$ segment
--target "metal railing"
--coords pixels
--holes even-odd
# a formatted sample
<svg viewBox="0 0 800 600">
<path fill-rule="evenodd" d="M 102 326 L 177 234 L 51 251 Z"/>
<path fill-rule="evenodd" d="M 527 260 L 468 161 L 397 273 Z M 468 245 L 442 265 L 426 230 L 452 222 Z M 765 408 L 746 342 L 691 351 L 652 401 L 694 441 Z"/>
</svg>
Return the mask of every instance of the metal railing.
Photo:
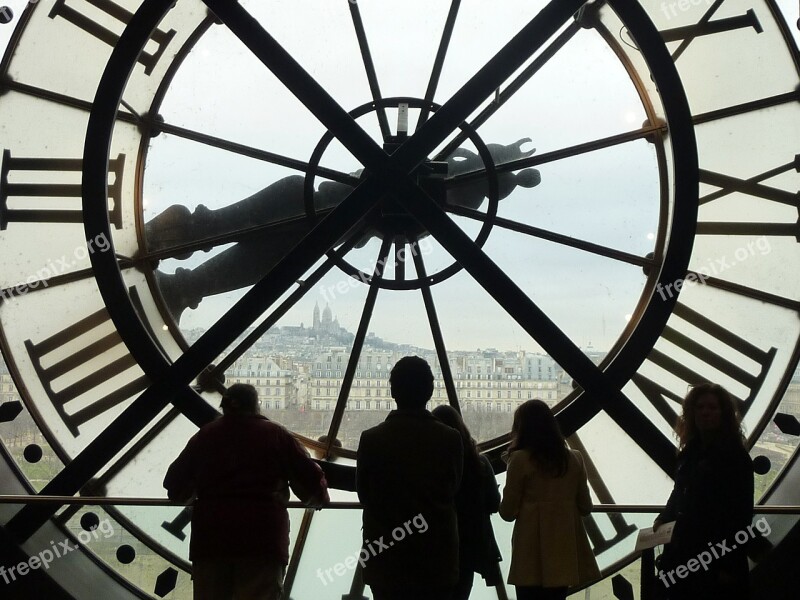
<svg viewBox="0 0 800 600">
<path fill-rule="evenodd" d="M 0 504 L 46 504 L 79 505 L 160 506 L 173 506 L 178 507 L 190 505 L 191 503 L 175 502 L 165 498 L 125 497 L 75 496 L 28 495 L 0 495 Z M 665 505 L 620 504 L 594 504 L 591 512 L 602 513 L 660 513 Z M 754 514 L 791 514 L 800 515 L 800 505 L 754 505 Z M 326 505 L 325 510 L 336 509 L 360 509 L 362 505 L 358 502 L 332 502 Z M 303 503 L 291 500 L 286 507 L 302 509 L 307 508 Z"/>
<path fill-rule="evenodd" d="M 164 498 L 133 497 L 73 496 L 39 495 L 0 495 L 0 504 L 45 505 L 102 506 L 186 507 L 193 503 L 177 502 Z M 639 591 L 641 600 L 656 600 L 659 596 L 657 590 L 655 554 L 655 548 L 647 548 L 637 553 L 640 559 L 640 576 Z M 658 514 L 664 509 L 664 505 L 624 504 L 595 504 L 592 509 L 593 513 L 626 514 Z M 800 515 L 800 505 L 755 505 L 753 512 L 758 515 Z M 355 501 L 331 502 L 322 510 L 357 510 L 362 508 L 360 502 Z M 344 598 L 364 598 L 363 593 L 365 585 L 359 573 L 354 576 L 351 593 Z M 306 505 L 297 501 L 287 503 L 287 508 L 300 509 L 308 509 Z M 505 588 L 502 584 L 497 587 L 498 599 L 507 600 Z M 312 517 L 314 511 L 306 511 L 304 519 Z M 190 521 L 187 512 L 186 525 Z"/>
</svg>

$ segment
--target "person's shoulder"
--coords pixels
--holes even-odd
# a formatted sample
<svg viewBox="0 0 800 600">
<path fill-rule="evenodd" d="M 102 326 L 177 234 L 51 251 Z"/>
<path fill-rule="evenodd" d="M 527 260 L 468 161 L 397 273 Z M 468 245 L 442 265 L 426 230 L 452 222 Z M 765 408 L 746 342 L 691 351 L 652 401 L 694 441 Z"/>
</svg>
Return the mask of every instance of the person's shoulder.
<svg viewBox="0 0 800 600">
<path fill-rule="evenodd" d="M 261 415 L 252 415 L 244 417 L 236 417 L 231 421 L 230 426 L 246 436 L 254 436 L 262 440 L 266 443 L 292 443 L 296 441 L 295 436 L 284 426 Z"/>
<path fill-rule="evenodd" d="M 584 458 L 582 453 L 578 449 L 568 448 L 570 459 L 571 460 L 578 463 L 582 465 L 584 464 Z"/>
<path fill-rule="evenodd" d="M 709 444 L 704 445 L 697 441 L 696 445 L 700 447 L 707 455 L 709 454 L 724 458 L 733 457 L 739 457 L 748 454 L 742 439 L 737 436 L 729 435 L 724 436 L 720 435 Z M 691 442 L 685 447 L 689 449 Z"/>
<path fill-rule="evenodd" d="M 205 424 L 198 429 L 191 439 L 196 440 L 202 440 L 203 438 L 213 436 L 216 432 L 226 428 L 226 422 L 223 416 L 220 416 Z"/>
<path fill-rule="evenodd" d="M 573 471 L 579 474 L 586 471 L 586 467 L 584 457 L 582 453 L 578 450 L 569 447 L 568 452 L 568 471 Z"/>
<path fill-rule="evenodd" d="M 384 421 L 371 427 L 364 429 L 361 434 L 361 437 L 369 437 L 380 436 L 383 431 L 392 427 L 392 424 L 387 421 Z"/>
<path fill-rule="evenodd" d="M 360 435 L 359 448 L 360 448 L 374 440 L 380 440 L 385 435 L 385 431 L 389 426 L 386 421 L 383 422 L 362 431 Z"/>
<path fill-rule="evenodd" d="M 461 436 L 459 432 L 438 420 L 431 414 L 429 419 L 424 420 L 424 426 L 430 429 L 436 436 L 440 436 L 444 439 L 448 439 L 450 444 L 454 444 L 461 445 Z"/>
<path fill-rule="evenodd" d="M 208 424 L 218 428 L 236 428 L 281 431 L 289 432 L 281 425 L 260 414 L 254 414 L 250 415 L 225 415 Z"/>
<path fill-rule="evenodd" d="M 508 456 L 507 462 L 508 468 L 516 467 L 517 468 L 532 468 L 533 462 L 531 459 L 531 455 L 529 451 L 525 449 L 518 449 L 511 452 Z"/>
<path fill-rule="evenodd" d="M 251 425 L 265 430 L 269 430 L 284 433 L 288 435 L 291 435 L 290 431 L 283 425 L 271 420 L 266 417 L 261 415 L 252 417 Z"/>
<path fill-rule="evenodd" d="M 752 466 L 752 459 L 742 440 L 735 437 L 723 441 L 720 445 L 719 452 L 727 459 L 739 465 L 746 465 L 751 468 Z"/>
<path fill-rule="evenodd" d="M 460 438 L 459 432 L 455 429 L 447 425 L 435 417 L 432 413 L 429 412 L 422 424 L 446 436 L 453 436 Z"/>
<path fill-rule="evenodd" d="M 191 452 L 202 452 L 208 449 L 213 449 L 225 444 L 231 433 L 230 429 L 224 418 L 220 416 L 210 422 L 203 425 L 191 436 L 187 443 L 187 450 Z"/>
<path fill-rule="evenodd" d="M 300 446 L 307 454 L 307 450 L 300 440 L 287 428 L 281 424 L 263 417 L 256 420 L 252 425 L 260 434 L 263 433 L 265 437 L 270 436 L 274 440 L 280 440 L 280 442 L 291 446 Z"/>
<path fill-rule="evenodd" d="M 491 475 L 493 478 L 495 474 L 494 469 L 490 460 L 486 455 L 478 453 L 481 471 L 484 475 Z"/>
</svg>

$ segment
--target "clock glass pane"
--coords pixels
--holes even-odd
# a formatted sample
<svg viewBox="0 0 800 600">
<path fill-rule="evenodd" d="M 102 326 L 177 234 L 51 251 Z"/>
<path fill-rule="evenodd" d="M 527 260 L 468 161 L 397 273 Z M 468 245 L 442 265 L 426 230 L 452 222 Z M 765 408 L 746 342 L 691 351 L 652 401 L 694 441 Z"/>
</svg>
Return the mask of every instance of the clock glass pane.
<svg viewBox="0 0 800 600">
<path fill-rule="evenodd" d="M 140 0 L 8 0 L 10 24 L 0 26 L 0 51 L 22 25 L 2 61 L 0 96 L 0 346 L 10 366 L 0 373 L 6 403 L 15 378 L 26 406 L 0 433 L 19 470 L 8 489 L 38 491 L 116 423 L 141 394 L 189 363 L 195 371 L 190 390 L 129 431 L 84 491 L 113 496 L 161 496 L 164 470 L 233 382 L 255 384 L 263 412 L 318 450 L 321 435 L 336 439 L 331 458 L 352 468 L 360 435 L 393 410 L 388 373 L 401 356 L 418 353 L 434 367 L 435 387 L 431 405 L 457 405 L 483 450 L 499 450 L 507 442 L 514 411 L 524 400 L 542 398 L 562 416 L 571 446 L 585 452 L 593 498 L 598 503 L 662 503 L 673 485 L 663 457 L 675 455 L 673 425 L 688 387 L 707 378 L 725 384 L 739 400 L 752 453 L 774 461 L 758 486 L 763 492 L 797 444 L 770 423 L 775 411 L 796 412 L 799 290 L 798 162 L 800 59 L 788 28 L 798 18 L 787 0 L 640 3 L 644 13 L 624 2 L 591 3 L 573 14 L 542 1 L 405 3 L 241 0 L 240 5 L 287 51 L 256 54 L 268 38 L 242 34 L 227 9 L 216 17 L 201 0 L 181 0 L 165 13 L 133 62 L 110 139 L 89 142 L 110 147 L 102 197 L 93 215 L 108 213 L 110 239 L 85 232 L 82 183 L 87 122 L 106 102 L 97 85 L 119 39 L 127 40 Z M 89 518 L 108 519 L 116 533 L 92 550 L 137 587 L 152 592 L 160 574 L 172 581 L 171 597 L 189 597 L 188 513 L 183 507 L 62 508 L 51 525 L 79 535 Z M 317 572 L 357 552 L 359 510 L 292 511 L 291 593 L 296 599 L 345 594 L 358 579 L 353 569 L 328 581 Z M 650 523 L 652 515 L 597 514 L 587 524 L 601 568 L 614 569 L 629 562 L 637 529 Z M 565 12 L 546 36 L 473 77 L 544 9 Z M 685 181 L 686 154 L 694 156 L 690 133 L 697 137 L 698 181 Z M 131 302 L 127 314 L 103 300 L 122 284 Z M 240 303 L 255 294 L 265 298 L 258 317 L 244 319 Z M 230 313 L 223 345 L 202 337 Z M 670 72 L 673 61 L 692 115 L 678 120 L 682 91 Z M 511 524 L 495 522 L 499 542 L 509 549 Z M 336 208 L 355 198 L 367 207 L 344 216 Z M 111 252 L 110 269 L 93 269 L 92 257 Z M 331 239 L 312 255 L 296 252 L 327 235 Z M 470 99 L 457 95 L 464 84 L 483 91 Z M 336 490 L 334 501 L 355 501 L 354 493 Z M 446 132 L 436 129 L 461 110 Z M 481 588 L 475 597 L 494 597 L 495 591 Z"/>
</svg>

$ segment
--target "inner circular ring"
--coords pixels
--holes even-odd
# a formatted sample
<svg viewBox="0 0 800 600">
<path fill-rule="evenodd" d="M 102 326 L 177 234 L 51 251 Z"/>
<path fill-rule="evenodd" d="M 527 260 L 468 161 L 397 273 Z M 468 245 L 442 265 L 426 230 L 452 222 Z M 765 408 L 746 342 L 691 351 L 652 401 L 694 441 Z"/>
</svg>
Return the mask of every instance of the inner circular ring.
<svg viewBox="0 0 800 600">
<path fill-rule="evenodd" d="M 399 240 L 403 240 L 403 246 L 410 244 L 414 253 L 420 236 L 427 235 L 424 230 L 411 224 L 412 218 L 391 199 L 391 190 L 385 190 L 386 194 L 381 201 L 382 209 L 369 225 L 383 240 L 385 236 L 394 237 L 396 246 Z M 485 169 L 488 188 L 486 195 L 489 201 L 484 222 L 474 241 L 481 247 L 485 244 L 495 221 L 500 196 L 497 170 L 491 152 L 478 133 L 468 124 L 463 122 L 458 126 L 475 146 Z M 319 218 L 316 202 L 319 194 L 314 187 L 316 169 L 334 136 L 331 132 L 326 132 L 315 147 L 309 160 L 310 169 L 306 173 L 304 183 L 304 202 L 306 215 L 313 222 Z M 462 269 L 461 265 L 454 260 L 449 266 L 426 275 L 425 279 L 417 277 L 412 279 L 380 278 L 377 283 L 381 288 L 395 290 L 410 290 L 442 282 Z M 348 113 L 354 120 L 373 111 L 405 104 L 410 108 L 427 110 L 433 113 L 441 107 L 437 103 L 413 97 L 389 97 L 359 105 Z M 349 275 L 364 282 L 370 281 L 375 273 L 363 271 L 330 250 L 327 254 L 339 268 Z M 417 178 L 418 185 L 430 195 L 436 195 L 436 172 L 429 180 Z M 397 260 L 404 260 L 407 253 L 400 257 L 400 248 L 396 248 L 394 253 Z M 446 201 L 432 196 L 431 201 L 437 202 L 444 208 Z M 422 166 L 433 166 L 432 161 L 425 161 Z M 441 187 L 446 195 L 446 186 Z M 389 149 L 385 142 L 384 149 Z"/>
</svg>

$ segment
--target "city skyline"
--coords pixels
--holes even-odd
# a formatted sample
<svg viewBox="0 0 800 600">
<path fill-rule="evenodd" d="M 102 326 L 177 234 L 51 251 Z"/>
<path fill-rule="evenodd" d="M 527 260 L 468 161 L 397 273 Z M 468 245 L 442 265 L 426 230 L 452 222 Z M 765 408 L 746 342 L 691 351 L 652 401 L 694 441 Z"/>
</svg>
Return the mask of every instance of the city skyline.
<svg viewBox="0 0 800 600">
<path fill-rule="evenodd" d="M 330 303 L 322 304 L 315 299 L 315 307 L 307 311 L 306 316 L 310 314 L 311 318 L 290 320 L 289 316 L 282 318 L 279 322 L 262 335 L 260 341 L 284 334 L 296 334 L 304 332 L 311 333 L 319 330 L 315 330 L 315 311 L 320 313 L 320 325 L 325 323 L 324 317 L 326 312 L 330 312 L 330 318 L 328 322 L 336 328 L 337 335 L 344 336 L 339 339 L 340 344 L 352 343 L 357 325 L 351 329 L 341 324 L 338 314 L 334 312 Z M 372 346 L 391 347 L 420 350 L 424 352 L 435 353 L 435 345 L 431 342 L 430 346 L 425 346 L 399 341 L 380 335 L 372 329 L 368 329 L 365 339 L 365 346 Z M 527 348 L 519 344 L 515 348 L 486 345 L 470 348 L 447 348 L 448 354 L 477 352 L 490 352 L 513 353 L 522 351 L 535 354 L 547 355 L 534 341 L 529 339 L 530 344 Z M 195 341 L 206 331 L 206 327 L 186 327 L 182 325 L 180 329 L 185 338 L 190 344 Z M 581 348 L 593 361 L 598 354 L 606 355 L 607 350 L 596 346 L 591 342 Z M 250 327 L 243 337 L 254 329 Z M 304 307 L 308 309 L 308 303 L 302 303 Z M 326 333 L 331 333 L 331 329 L 326 329 Z M 303 314 L 299 309 L 296 314 Z"/>
</svg>

